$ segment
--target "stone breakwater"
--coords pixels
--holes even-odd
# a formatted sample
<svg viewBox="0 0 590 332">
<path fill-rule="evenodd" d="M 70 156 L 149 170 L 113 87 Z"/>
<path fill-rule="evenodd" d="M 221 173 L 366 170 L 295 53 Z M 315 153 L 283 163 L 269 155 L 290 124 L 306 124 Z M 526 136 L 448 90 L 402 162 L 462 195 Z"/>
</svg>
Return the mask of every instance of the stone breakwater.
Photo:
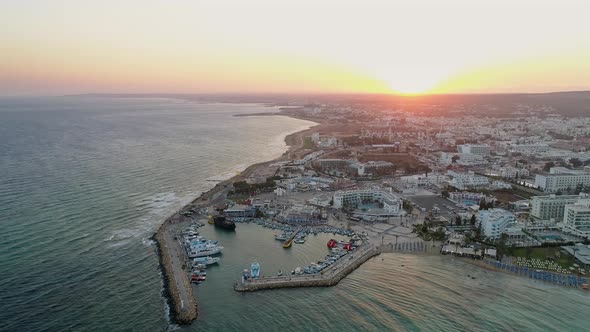
<svg viewBox="0 0 590 332">
<path fill-rule="evenodd" d="M 164 287 L 164 294 L 170 308 L 170 318 L 172 322 L 182 325 L 189 324 L 198 317 L 198 307 L 196 299 L 193 294 L 192 289 L 188 275 L 183 269 L 184 256 L 183 249 L 179 243 L 174 238 L 174 231 L 171 223 L 167 221 L 160 228 L 153 238 L 156 243 L 158 252 L 160 268 L 162 272 Z"/>
<path fill-rule="evenodd" d="M 238 281 L 234 285 L 234 290 L 240 292 L 249 292 L 270 289 L 286 288 L 307 287 L 327 287 L 336 285 L 341 280 L 369 259 L 380 254 L 381 252 L 380 248 L 367 245 L 366 247 L 360 248 L 353 253 L 352 259 L 348 258 L 342 258 L 349 261 L 345 261 L 332 267 L 324 273 L 310 275 L 275 277 L 266 277 L 257 279 L 243 283 Z"/>
</svg>

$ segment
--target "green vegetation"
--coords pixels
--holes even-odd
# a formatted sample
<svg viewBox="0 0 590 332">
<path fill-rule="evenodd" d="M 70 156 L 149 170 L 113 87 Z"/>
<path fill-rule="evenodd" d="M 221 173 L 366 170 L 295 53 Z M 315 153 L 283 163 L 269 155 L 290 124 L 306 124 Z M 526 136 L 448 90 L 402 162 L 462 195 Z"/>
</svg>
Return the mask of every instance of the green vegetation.
<svg viewBox="0 0 590 332">
<path fill-rule="evenodd" d="M 565 254 L 560 251 L 560 247 L 530 247 L 526 248 L 508 248 L 508 254 L 515 257 L 535 258 L 540 260 L 544 260 L 548 259 L 553 261 L 558 264 L 564 268 L 568 268 L 575 263 L 574 257 L 568 254 Z"/>
<path fill-rule="evenodd" d="M 245 181 L 240 181 L 233 183 L 234 189 L 234 193 L 239 194 L 251 194 L 249 195 L 257 194 L 261 192 L 268 192 L 273 190 L 276 186 L 275 181 L 276 179 L 280 179 L 280 177 L 268 177 L 264 183 L 258 183 L 250 184 Z"/>
<path fill-rule="evenodd" d="M 445 232 L 443 227 L 439 227 L 434 230 L 430 229 L 427 223 L 420 224 L 414 225 L 413 224 L 413 228 L 412 232 L 417 234 L 421 238 L 426 241 L 444 241 L 446 236 L 445 237 Z"/>
</svg>

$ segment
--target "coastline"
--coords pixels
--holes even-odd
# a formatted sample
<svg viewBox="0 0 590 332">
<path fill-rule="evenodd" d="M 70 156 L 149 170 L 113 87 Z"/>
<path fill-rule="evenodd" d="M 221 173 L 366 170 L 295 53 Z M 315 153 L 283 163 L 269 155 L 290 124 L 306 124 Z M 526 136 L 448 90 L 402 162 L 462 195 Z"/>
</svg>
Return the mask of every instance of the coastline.
<svg viewBox="0 0 590 332">
<path fill-rule="evenodd" d="M 317 123 L 308 128 L 287 135 L 284 140 L 288 148 L 281 156 L 272 160 L 253 164 L 249 166 L 243 171 L 228 179 L 217 183 L 214 187 L 203 193 L 165 219 L 152 238 L 155 243 L 164 286 L 162 295 L 165 299 L 170 309 L 170 316 L 171 322 L 181 325 L 186 325 L 198 318 L 198 302 L 192 291 L 193 288 L 187 274 L 184 270 L 187 259 L 184 249 L 176 239 L 180 229 L 191 221 L 183 216 L 182 212 L 216 204 L 223 201 L 229 189 L 227 187 L 234 182 L 244 180 L 260 168 L 266 167 L 277 162 L 290 160 L 304 149 L 304 137 L 314 130 L 318 130 L 324 123 L 315 120 L 298 117 L 283 113 L 263 113 L 258 114 L 233 115 L 237 116 L 285 116 Z"/>
</svg>

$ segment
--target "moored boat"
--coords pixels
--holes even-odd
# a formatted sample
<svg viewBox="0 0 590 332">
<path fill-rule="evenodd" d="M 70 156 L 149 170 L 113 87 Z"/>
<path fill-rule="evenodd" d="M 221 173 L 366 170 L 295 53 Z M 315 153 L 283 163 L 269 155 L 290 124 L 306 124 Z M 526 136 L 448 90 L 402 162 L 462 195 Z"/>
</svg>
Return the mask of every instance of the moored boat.
<svg viewBox="0 0 590 332">
<path fill-rule="evenodd" d="M 209 265 L 214 264 L 219 262 L 220 258 L 216 257 L 206 256 L 208 257 L 199 257 L 194 259 L 193 262 L 194 265 L 200 264 L 208 266 L 206 265 Z"/>
<path fill-rule="evenodd" d="M 251 264 L 250 275 L 253 278 L 258 278 L 260 274 L 260 264 L 256 261 L 255 261 Z"/>
</svg>

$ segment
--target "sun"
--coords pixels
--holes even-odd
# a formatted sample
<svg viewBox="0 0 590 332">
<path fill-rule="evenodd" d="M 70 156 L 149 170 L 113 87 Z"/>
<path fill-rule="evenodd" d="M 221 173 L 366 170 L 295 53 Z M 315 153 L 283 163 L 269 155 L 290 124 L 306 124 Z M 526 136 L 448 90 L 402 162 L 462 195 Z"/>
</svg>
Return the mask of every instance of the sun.
<svg viewBox="0 0 590 332">
<path fill-rule="evenodd" d="M 437 82 L 432 82 L 427 80 L 409 79 L 403 80 L 395 80 L 389 82 L 389 86 L 392 91 L 397 94 L 404 95 L 417 95 L 424 94 L 429 92 L 433 89 Z"/>
</svg>

